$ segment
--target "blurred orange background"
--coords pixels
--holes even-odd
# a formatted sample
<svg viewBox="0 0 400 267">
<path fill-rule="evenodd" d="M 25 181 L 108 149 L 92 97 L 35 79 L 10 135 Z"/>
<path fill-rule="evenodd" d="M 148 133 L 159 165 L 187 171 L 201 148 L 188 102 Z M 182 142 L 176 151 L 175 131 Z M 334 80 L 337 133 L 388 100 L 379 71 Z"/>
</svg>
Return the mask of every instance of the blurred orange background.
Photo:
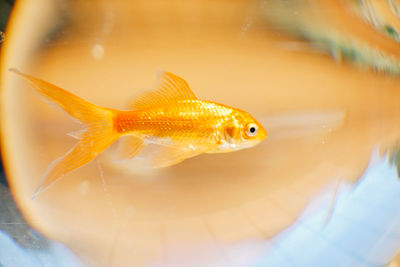
<svg viewBox="0 0 400 267">
<path fill-rule="evenodd" d="M 383 154 L 397 142 L 400 130 L 399 79 L 366 69 L 360 69 L 349 63 L 339 64 L 328 55 L 310 47 L 303 40 L 283 34 L 265 17 L 266 7 L 261 1 L 202 1 L 198 0 L 184 1 L 104 1 L 40 1 L 27 0 L 18 2 L 7 30 L 7 38 L 2 51 L 2 114 L 3 150 L 9 182 L 19 206 L 30 223 L 47 237 L 66 243 L 88 266 L 144 266 L 165 262 L 180 262 L 188 249 L 211 260 L 221 258 L 220 247 L 229 246 L 244 240 L 266 240 L 292 224 L 314 197 L 339 179 L 355 184 L 367 166 L 374 147 Z M 31 196 L 42 173 L 51 162 L 68 151 L 75 141 L 65 134 L 79 129 L 79 125 L 41 100 L 25 82 L 7 71 L 11 66 L 57 85 L 95 104 L 120 109 L 127 109 L 131 100 L 144 89 L 153 88 L 158 70 L 167 70 L 185 78 L 199 98 L 216 101 L 246 110 L 262 121 L 270 136 L 260 145 L 251 149 L 228 154 L 202 155 L 169 168 L 143 172 L 136 161 L 120 164 L 112 163 L 113 147 L 106 151 L 99 159 L 69 174 L 32 202 Z M 353 16 L 346 28 L 336 28 L 343 36 L 352 35 L 370 46 L 373 41 L 362 36 L 379 36 L 376 48 L 390 54 L 399 44 L 377 32 L 364 21 Z M 320 1 L 319 10 L 325 11 L 335 7 L 346 9 L 347 5 L 340 1 Z M 335 27 L 334 23 L 347 13 L 332 14 L 327 27 Z"/>
</svg>

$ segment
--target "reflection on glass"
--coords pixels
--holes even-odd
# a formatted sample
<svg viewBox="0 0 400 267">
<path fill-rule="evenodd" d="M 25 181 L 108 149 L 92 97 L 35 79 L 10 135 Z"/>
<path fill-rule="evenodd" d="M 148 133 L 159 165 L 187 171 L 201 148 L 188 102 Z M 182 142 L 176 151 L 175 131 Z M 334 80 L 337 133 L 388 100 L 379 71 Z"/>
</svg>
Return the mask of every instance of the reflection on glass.
<svg viewBox="0 0 400 267">
<path fill-rule="evenodd" d="M 399 202 L 400 184 L 395 167 L 389 163 L 387 158 L 379 158 L 374 154 L 375 158 L 355 186 L 347 183 L 341 184 L 332 218 L 325 225 L 325 221 L 332 196 L 333 190 L 328 190 L 319 196 L 320 200 L 314 199 L 311 204 L 293 225 L 269 241 L 272 245 L 270 252 L 254 266 L 293 266 L 293 262 L 297 266 L 383 266 L 389 263 L 398 250 L 400 243 L 400 235 L 399 231 L 400 219 L 397 209 Z"/>
</svg>

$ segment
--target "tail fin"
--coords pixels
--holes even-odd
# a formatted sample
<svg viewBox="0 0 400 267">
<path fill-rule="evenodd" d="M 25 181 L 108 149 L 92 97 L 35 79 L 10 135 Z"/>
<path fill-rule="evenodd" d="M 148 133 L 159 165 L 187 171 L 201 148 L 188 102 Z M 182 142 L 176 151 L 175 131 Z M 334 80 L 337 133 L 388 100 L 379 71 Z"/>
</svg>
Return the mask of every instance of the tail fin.
<svg viewBox="0 0 400 267">
<path fill-rule="evenodd" d="M 52 162 L 43 175 L 32 197 L 32 199 L 45 190 L 57 181 L 64 175 L 86 164 L 95 158 L 118 138 L 118 134 L 114 131 L 113 122 L 114 110 L 99 107 L 88 102 L 52 84 L 26 74 L 24 74 L 15 69 L 9 69 L 13 72 L 28 80 L 37 92 L 51 101 L 56 103 L 72 116 L 87 125 L 85 131 L 81 132 L 78 137 L 81 140 L 66 154 Z"/>
</svg>

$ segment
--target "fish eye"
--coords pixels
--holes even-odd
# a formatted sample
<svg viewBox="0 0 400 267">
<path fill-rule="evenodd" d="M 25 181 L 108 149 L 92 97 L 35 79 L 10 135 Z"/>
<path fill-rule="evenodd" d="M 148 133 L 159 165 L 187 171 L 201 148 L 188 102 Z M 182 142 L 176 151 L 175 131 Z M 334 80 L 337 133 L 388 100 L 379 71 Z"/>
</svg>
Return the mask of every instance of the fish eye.
<svg viewBox="0 0 400 267">
<path fill-rule="evenodd" d="M 245 134 L 249 137 L 253 137 L 257 134 L 258 128 L 258 126 L 254 123 L 249 123 L 246 127 Z"/>
</svg>

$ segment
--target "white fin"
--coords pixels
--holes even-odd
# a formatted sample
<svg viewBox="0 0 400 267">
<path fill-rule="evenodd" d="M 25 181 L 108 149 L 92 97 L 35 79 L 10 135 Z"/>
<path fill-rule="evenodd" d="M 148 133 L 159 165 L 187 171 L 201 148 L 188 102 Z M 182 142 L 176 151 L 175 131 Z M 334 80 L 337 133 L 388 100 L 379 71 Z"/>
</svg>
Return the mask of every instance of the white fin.
<svg viewBox="0 0 400 267">
<path fill-rule="evenodd" d="M 82 129 L 72 132 L 68 133 L 67 135 L 72 137 L 78 140 L 84 139 L 83 138 L 85 133 L 87 129 Z"/>
<path fill-rule="evenodd" d="M 159 85 L 155 91 L 146 92 L 133 101 L 131 106 L 135 109 L 141 109 L 153 106 L 160 105 L 170 102 L 172 100 L 197 99 L 195 95 L 191 90 L 187 82 L 183 79 L 173 74 L 168 72 L 164 72 L 161 77 Z"/>
</svg>

